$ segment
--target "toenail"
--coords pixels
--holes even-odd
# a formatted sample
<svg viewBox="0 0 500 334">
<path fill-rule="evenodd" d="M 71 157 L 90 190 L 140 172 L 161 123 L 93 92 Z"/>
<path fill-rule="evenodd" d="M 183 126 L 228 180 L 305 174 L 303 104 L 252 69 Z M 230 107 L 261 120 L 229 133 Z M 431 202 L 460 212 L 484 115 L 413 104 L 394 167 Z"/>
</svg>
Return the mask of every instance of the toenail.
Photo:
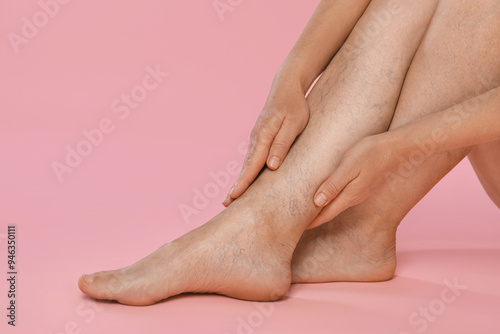
<svg viewBox="0 0 500 334">
<path fill-rule="evenodd" d="M 86 283 L 93 283 L 94 281 L 94 277 L 90 275 L 82 275 L 82 277 Z"/>
</svg>

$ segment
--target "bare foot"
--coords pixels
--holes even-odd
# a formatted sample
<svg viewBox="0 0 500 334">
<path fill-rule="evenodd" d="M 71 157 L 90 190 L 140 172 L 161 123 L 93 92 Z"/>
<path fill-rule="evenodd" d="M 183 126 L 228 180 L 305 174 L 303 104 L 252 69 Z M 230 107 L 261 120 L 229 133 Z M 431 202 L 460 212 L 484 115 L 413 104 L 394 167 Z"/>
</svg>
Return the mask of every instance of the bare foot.
<svg viewBox="0 0 500 334">
<path fill-rule="evenodd" d="M 367 282 L 384 281 L 392 278 L 396 267 L 395 241 L 396 227 L 383 226 L 366 217 L 362 218 L 356 217 L 351 210 L 347 210 L 332 221 L 305 232 L 299 242 L 294 253 L 292 263 L 292 283 L 312 283 L 342 281 L 363 281 Z"/>
<path fill-rule="evenodd" d="M 253 210 L 238 208 L 234 202 L 233 205 L 204 225 L 165 245 L 143 259 L 127 267 L 118 270 L 104 271 L 80 277 L 78 284 L 82 292 L 94 298 L 112 300 L 131 305 L 149 305 L 174 295 L 188 292 L 197 293 L 215 293 L 246 300 L 267 301 L 276 300 L 284 296 L 289 288 L 291 280 L 291 257 L 297 240 L 287 239 L 269 220 L 254 218 Z"/>
</svg>

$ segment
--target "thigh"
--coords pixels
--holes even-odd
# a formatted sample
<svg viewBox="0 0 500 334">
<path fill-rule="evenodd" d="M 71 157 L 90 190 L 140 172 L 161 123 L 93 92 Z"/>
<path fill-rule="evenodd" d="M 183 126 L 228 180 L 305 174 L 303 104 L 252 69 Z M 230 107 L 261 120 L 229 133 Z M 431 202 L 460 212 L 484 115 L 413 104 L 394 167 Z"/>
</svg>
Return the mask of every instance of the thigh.
<svg viewBox="0 0 500 334">
<path fill-rule="evenodd" d="M 500 81 L 500 0 L 440 0 L 433 18 L 424 38 L 417 51 L 411 65 L 404 83 L 400 98 L 391 127 L 397 127 L 426 114 L 442 110 L 496 87 Z"/>
<path fill-rule="evenodd" d="M 425 115 L 445 109 L 482 93 L 497 86 L 500 79 L 500 10 L 500 0 L 481 0 L 477 1 L 453 0 L 440 0 L 431 22 L 408 70 L 390 128 L 394 129 Z M 434 155 L 424 162 L 416 165 L 399 177 L 397 183 L 387 180 L 391 187 L 386 187 L 387 196 L 393 196 L 393 206 L 403 209 L 394 211 L 398 221 L 444 176 L 469 153 L 470 147 Z"/>
</svg>

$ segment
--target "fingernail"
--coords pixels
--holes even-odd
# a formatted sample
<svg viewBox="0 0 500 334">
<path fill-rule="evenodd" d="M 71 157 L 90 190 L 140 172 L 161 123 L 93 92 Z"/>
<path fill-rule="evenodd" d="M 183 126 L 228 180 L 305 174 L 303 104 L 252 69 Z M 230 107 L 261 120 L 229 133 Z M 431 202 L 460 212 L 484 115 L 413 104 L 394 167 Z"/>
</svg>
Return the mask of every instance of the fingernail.
<svg viewBox="0 0 500 334">
<path fill-rule="evenodd" d="M 235 185 L 233 185 L 228 194 L 228 197 L 232 197 L 231 196 L 234 191 L 235 187 Z"/>
<path fill-rule="evenodd" d="M 269 162 L 269 166 L 274 169 L 278 168 L 280 164 L 280 159 L 278 157 L 274 156 L 272 157 L 271 158 Z"/>
<path fill-rule="evenodd" d="M 327 202 L 327 198 L 325 194 L 321 192 L 317 195 L 315 197 L 314 201 L 317 206 L 324 206 Z"/>
<path fill-rule="evenodd" d="M 229 202 L 230 198 L 229 194 L 228 194 L 222 203 L 224 206 L 228 206 L 227 205 Z"/>
<path fill-rule="evenodd" d="M 82 277 L 86 283 L 93 283 L 94 281 L 94 277 L 91 275 L 82 275 Z"/>
</svg>

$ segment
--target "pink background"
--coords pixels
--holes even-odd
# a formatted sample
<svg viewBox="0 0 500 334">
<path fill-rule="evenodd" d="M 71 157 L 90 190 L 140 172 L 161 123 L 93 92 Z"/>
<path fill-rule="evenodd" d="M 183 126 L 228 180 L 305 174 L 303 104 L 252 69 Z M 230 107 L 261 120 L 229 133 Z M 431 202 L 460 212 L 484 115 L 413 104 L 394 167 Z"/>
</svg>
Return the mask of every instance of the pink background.
<svg viewBox="0 0 500 334">
<path fill-rule="evenodd" d="M 210 173 L 225 171 L 228 163 L 243 161 L 242 147 L 266 98 L 272 77 L 319 1 L 231 1 L 236 5 L 220 19 L 210 1 L 117 1 L 76 0 L 59 5 L 59 9 L 16 53 L 7 36 L 11 32 L 21 35 L 24 16 L 31 20 L 42 9 L 37 1 L 0 1 L 0 107 L 0 258 L 3 277 L 7 271 L 6 234 L 8 225 L 18 225 L 18 313 L 16 329 L 6 325 L 7 281 L 0 280 L 1 333 L 130 333 L 145 332 L 180 333 L 396 333 L 416 333 L 424 327 L 410 323 L 411 315 L 439 299 L 445 280 L 457 280 L 468 287 L 433 320 L 426 323 L 425 333 L 499 333 L 500 287 L 500 212 L 487 198 L 467 162 L 462 163 L 431 192 L 407 217 L 398 234 L 399 266 L 394 280 L 377 284 L 337 283 L 292 286 L 286 300 L 258 307 L 253 303 L 212 295 L 179 296 L 150 307 L 130 307 L 112 303 L 98 303 L 84 296 L 75 285 L 80 274 L 125 266 L 206 221 L 220 210 L 229 185 L 212 186 Z M 65 173 L 60 183 L 51 166 L 54 161 L 64 163 L 67 145 L 74 148 L 85 138 L 81 131 L 94 129 L 107 117 L 115 127 L 71 173 Z M 113 101 L 142 83 L 148 66 L 170 73 L 124 120 L 110 108 Z M 191 206 L 195 191 L 206 189 L 214 195 L 187 219 L 179 213 L 182 206 Z"/>
</svg>

